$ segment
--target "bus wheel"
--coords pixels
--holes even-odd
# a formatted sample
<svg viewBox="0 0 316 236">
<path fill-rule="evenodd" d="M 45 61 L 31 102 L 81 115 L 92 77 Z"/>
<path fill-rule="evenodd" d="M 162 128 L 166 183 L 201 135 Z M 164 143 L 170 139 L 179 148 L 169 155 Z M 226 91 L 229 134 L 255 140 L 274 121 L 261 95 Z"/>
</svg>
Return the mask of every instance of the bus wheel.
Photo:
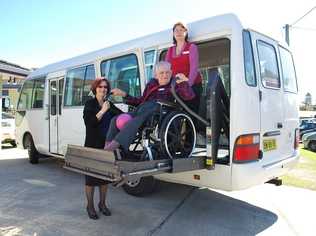
<svg viewBox="0 0 316 236">
<path fill-rule="evenodd" d="M 10 144 L 14 147 L 16 147 L 17 146 L 15 141 L 11 141 Z"/>
<path fill-rule="evenodd" d="M 144 196 L 153 192 L 155 192 L 154 191 L 156 187 L 156 180 L 151 176 L 145 176 L 147 177 L 142 177 L 139 179 L 131 181 L 129 181 L 125 184 L 122 186 L 125 192 L 131 195 L 139 197 Z"/>
<path fill-rule="evenodd" d="M 308 146 L 309 150 L 314 151 L 312 152 L 316 152 L 316 141 L 310 141 L 309 145 Z"/>
<path fill-rule="evenodd" d="M 26 134 L 24 138 L 23 144 L 24 148 L 28 150 L 29 160 L 30 163 L 33 164 L 38 164 L 39 160 L 39 154 L 35 147 L 32 137 L 30 134 Z"/>
</svg>

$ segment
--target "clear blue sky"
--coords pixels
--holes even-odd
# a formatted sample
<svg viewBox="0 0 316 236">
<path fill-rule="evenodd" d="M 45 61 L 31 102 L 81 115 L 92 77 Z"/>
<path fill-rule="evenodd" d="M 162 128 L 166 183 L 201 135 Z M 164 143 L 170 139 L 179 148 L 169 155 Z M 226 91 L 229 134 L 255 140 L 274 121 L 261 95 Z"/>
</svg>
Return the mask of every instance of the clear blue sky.
<svg viewBox="0 0 316 236">
<path fill-rule="evenodd" d="M 40 67 L 53 62 L 58 61 L 144 35 L 172 27 L 173 23 L 177 21 L 189 22 L 215 15 L 232 12 L 239 16 L 245 25 L 279 39 L 282 39 L 282 26 L 287 23 L 292 23 L 316 4 L 315 0 L 295 0 L 291 1 L 281 0 L 277 1 L 225 0 L 218 1 L 210 0 L 133 0 L 64 0 L 0 0 L 0 58 L 27 67 Z M 309 90 L 316 99 L 316 83 L 311 83 L 311 79 L 316 79 L 312 69 L 315 68 L 314 56 L 316 52 L 316 31 L 293 29 L 291 33 L 292 47 L 297 66 L 301 98 Z M 316 11 L 315 11 L 297 25 L 316 29 Z"/>
</svg>

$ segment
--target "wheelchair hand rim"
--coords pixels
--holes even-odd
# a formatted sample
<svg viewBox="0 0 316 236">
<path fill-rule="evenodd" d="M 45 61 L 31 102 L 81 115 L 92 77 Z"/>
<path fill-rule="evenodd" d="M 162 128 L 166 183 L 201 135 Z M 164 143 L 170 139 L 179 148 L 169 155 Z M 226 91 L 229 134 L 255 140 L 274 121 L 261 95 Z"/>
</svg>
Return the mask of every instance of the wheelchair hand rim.
<svg viewBox="0 0 316 236">
<path fill-rule="evenodd" d="M 189 155 L 187 156 L 189 157 L 191 156 L 195 148 L 196 144 L 196 132 L 194 124 L 192 120 L 189 116 L 184 113 L 178 113 L 170 119 L 167 125 L 166 130 L 167 131 L 169 128 L 171 124 L 174 119 L 180 116 L 183 116 L 189 120 L 191 124 L 193 131 L 193 136 L 194 134 L 192 149 Z M 170 159 L 173 159 L 173 157 L 170 152 L 169 147 L 168 149 L 167 138 L 168 133 L 169 132 L 165 132 L 164 136 L 164 140 L 166 151 Z"/>
</svg>

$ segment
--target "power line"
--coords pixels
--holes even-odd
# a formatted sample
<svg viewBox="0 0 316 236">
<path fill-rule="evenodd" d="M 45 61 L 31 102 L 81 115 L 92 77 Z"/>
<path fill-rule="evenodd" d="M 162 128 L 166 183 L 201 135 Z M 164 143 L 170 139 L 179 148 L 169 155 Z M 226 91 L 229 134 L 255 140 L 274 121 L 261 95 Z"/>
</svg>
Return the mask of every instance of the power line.
<svg viewBox="0 0 316 236">
<path fill-rule="evenodd" d="M 301 27 L 299 26 L 293 26 L 290 28 L 303 30 L 310 31 L 316 31 L 316 28 Z"/>
<path fill-rule="evenodd" d="M 307 12 L 302 16 L 295 21 L 291 24 L 287 24 L 284 26 L 285 32 L 285 41 L 286 41 L 289 46 L 290 44 L 290 35 L 289 37 L 290 31 L 290 27 L 293 27 L 294 29 L 293 25 L 297 24 L 297 23 L 309 14 L 314 10 L 316 9 L 316 6 L 313 7 Z M 314 31 L 314 29 L 311 30 Z"/>
<path fill-rule="evenodd" d="M 316 6 L 315 6 L 311 9 L 301 17 L 295 21 L 295 22 L 290 25 L 291 26 L 295 25 L 297 23 L 309 14 L 314 10 L 316 9 Z"/>
</svg>

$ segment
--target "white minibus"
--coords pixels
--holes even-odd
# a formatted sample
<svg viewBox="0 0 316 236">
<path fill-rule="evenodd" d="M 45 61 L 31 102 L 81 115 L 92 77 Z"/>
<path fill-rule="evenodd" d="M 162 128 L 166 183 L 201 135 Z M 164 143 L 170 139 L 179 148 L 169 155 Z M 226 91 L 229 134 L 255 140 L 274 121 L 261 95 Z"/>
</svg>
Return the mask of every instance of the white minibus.
<svg viewBox="0 0 316 236">
<path fill-rule="evenodd" d="M 291 52 L 285 44 L 265 35 L 244 27 L 234 14 L 226 14 L 201 20 L 188 24 L 189 32 L 189 40 L 197 45 L 199 53 L 199 69 L 203 78 L 203 92 L 201 98 L 201 115 L 205 119 L 211 117 L 207 106 L 208 90 L 208 82 L 215 68 L 228 100 L 226 119 L 227 124 L 225 133 L 221 127 L 217 156 L 212 158 L 215 162 L 213 168 L 207 168 L 208 145 L 197 145 L 191 157 L 158 164 L 148 166 L 144 165 L 142 170 L 135 173 L 124 185 L 129 193 L 136 194 L 145 192 L 152 187 L 155 179 L 195 186 L 215 188 L 225 190 L 238 190 L 261 184 L 285 174 L 297 163 L 299 158 L 298 141 L 298 129 L 299 123 L 297 82 L 294 64 Z M 85 101 L 91 97 L 90 84 L 97 77 L 104 76 L 110 80 L 111 86 L 120 88 L 134 96 L 141 95 L 146 83 L 151 77 L 154 64 L 165 57 L 166 51 L 172 44 L 172 29 L 163 31 L 45 66 L 34 71 L 27 78 L 22 87 L 17 107 L 16 124 L 16 134 L 17 144 L 21 147 L 28 148 L 30 163 L 38 163 L 40 154 L 64 158 L 68 145 L 83 146 L 85 137 L 85 128 L 83 120 L 83 108 Z M 111 99 L 122 111 L 128 111 L 129 107 L 116 97 Z M 193 159 L 189 164 L 184 159 Z M 120 165 L 114 161 L 112 165 Z"/>
</svg>

